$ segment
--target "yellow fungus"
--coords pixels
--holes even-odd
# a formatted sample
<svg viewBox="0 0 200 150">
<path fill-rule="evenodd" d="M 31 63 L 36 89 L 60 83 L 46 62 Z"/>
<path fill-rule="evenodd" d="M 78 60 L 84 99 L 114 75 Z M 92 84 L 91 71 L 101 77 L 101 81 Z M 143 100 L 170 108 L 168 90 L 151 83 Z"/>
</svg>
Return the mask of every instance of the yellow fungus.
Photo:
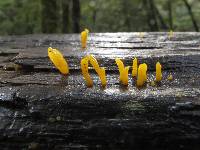
<svg viewBox="0 0 200 150">
<path fill-rule="evenodd" d="M 86 28 L 85 30 L 81 32 L 81 40 L 82 48 L 86 48 L 87 46 L 87 40 L 89 32 L 88 28 L 87 30 Z"/>
<path fill-rule="evenodd" d="M 121 79 L 121 83 L 126 86 L 128 85 L 128 76 L 129 68 L 131 67 L 128 66 L 124 68 L 121 74 L 122 78 Z"/>
<path fill-rule="evenodd" d="M 156 64 L 156 82 L 160 82 L 162 78 L 162 69 L 161 71 L 162 67 L 161 65 L 158 61 Z"/>
<path fill-rule="evenodd" d="M 168 77 L 168 81 L 169 79 L 170 81 L 173 80 L 173 77 L 171 73 Z"/>
<path fill-rule="evenodd" d="M 106 76 L 105 68 L 101 67 L 98 73 L 99 76 L 101 81 L 102 86 L 105 87 L 107 83 Z"/>
<path fill-rule="evenodd" d="M 65 75 L 69 73 L 69 69 L 68 65 L 61 52 L 59 52 L 59 50 L 51 48 L 50 46 L 48 49 L 48 55 L 50 59 L 58 70 L 63 74 L 65 74 Z"/>
<path fill-rule="evenodd" d="M 124 65 L 122 61 L 118 58 L 116 58 L 115 61 L 118 66 L 119 71 L 120 75 L 119 79 L 122 84 L 127 86 L 128 84 L 128 72 L 130 67 L 128 66 L 129 67 L 124 67 Z"/>
<path fill-rule="evenodd" d="M 137 76 L 138 66 L 138 62 L 137 58 L 134 58 L 133 62 L 132 71 L 132 76 L 135 77 Z"/>
<path fill-rule="evenodd" d="M 89 74 L 88 69 L 88 61 L 89 61 L 87 57 L 86 57 L 82 59 L 81 62 L 81 66 L 82 74 L 84 78 L 86 81 L 86 83 L 88 87 L 92 87 L 93 86 L 93 82 Z"/>
<path fill-rule="evenodd" d="M 144 68 L 144 73 L 143 71 L 144 75 L 144 81 L 147 82 L 147 65 L 148 64 L 144 63 L 142 65 Z"/>
<path fill-rule="evenodd" d="M 92 87 L 93 86 L 93 82 L 89 74 L 88 69 L 88 63 L 90 62 L 93 67 L 97 73 L 101 81 L 102 86 L 105 87 L 107 83 L 106 78 L 106 73 L 105 68 L 101 67 L 99 67 L 99 65 L 97 61 L 93 55 L 88 55 L 90 56 L 87 56 L 81 60 L 81 65 L 82 73 L 86 81 L 88 87 Z"/>
<path fill-rule="evenodd" d="M 140 32 L 139 35 L 140 38 L 143 38 L 144 36 L 144 32 Z"/>
<path fill-rule="evenodd" d="M 146 74 L 147 70 L 147 66 L 144 62 L 143 64 L 139 65 L 138 71 L 137 82 L 137 86 L 141 87 L 142 86 L 144 85 L 147 80 L 147 72 Z"/>
<path fill-rule="evenodd" d="M 101 81 L 102 86 L 105 87 L 106 85 L 106 75 L 105 68 L 99 66 L 99 65 L 96 59 L 93 55 L 89 55 L 88 58 L 91 64 L 97 73 Z"/>
<path fill-rule="evenodd" d="M 91 64 L 97 73 L 98 73 L 100 68 L 98 63 L 96 59 L 93 55 L 88 55 L 90 56 L 87 56 Z"/>
<path fill-rule="evenodd" d="M 116 58 L 115 61 L 118 67 L 120 75 L 119 80 L 120 78 L 120 82 L 122 79 L 122 72 L 124 69 L 124 65 L 122 61 L 118 58 Z"/>
<path fill-rule="evenodd" d="M 174 34 L 173 30 L 170 30 L 168 34 L 168 38 L 171 39 L 174 35 Z"/>
<path fill-rule="evenodd" d="M 89 29 L 85 28 L 86 33 L 89 34 Z"/>
<path fill-rule="evenodd" d="M 154 81 L 151 81 L 150 85 L 154 87 L 156 85 Z"/>
</svg>

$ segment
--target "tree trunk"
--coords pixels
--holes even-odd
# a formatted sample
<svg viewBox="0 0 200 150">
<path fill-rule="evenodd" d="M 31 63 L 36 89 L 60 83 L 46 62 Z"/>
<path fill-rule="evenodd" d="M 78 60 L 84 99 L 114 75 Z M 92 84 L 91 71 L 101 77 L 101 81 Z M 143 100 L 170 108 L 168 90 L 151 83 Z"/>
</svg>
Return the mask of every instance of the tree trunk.
<svg viewBox="0 0 200 150">
<path fill-rule="evenodd" d="M 42 32 L 45 33 L 56 33 L 57 31 L 58 20 L 59 20 L 58 16 L 57 5 L 57 1 L 55 0 L 41 0 L 42 10 Z"/>
<path fill-rule="evenodd" d="M 124 24 L 126 27 L 126 31 L 130 31 L 131 29 L 131 24 L 130 19 L 131 21 L 130 16 L 128 9 L 130 5 L 128 1 L 121 1 L 123 15 L 124 17 L 123 16 L 124 20 Z"/>
<path fill-rule="evenodd" d="M 62 0 L 62 24 L 63 22 L 62 31 L 64 33 L 69 33 L 70 29 L 70 0 Z"/>
<path fill-rule="evenodd" d="M 168 0 L 168 9 L 169 21 L 169 25 L 171 30 L 173 30 L 173 22 L 172 9 L 171 0 Z"/>
<path fill-rule="evenodd" d="M 93 11 L 93 17 L 92 15 L 93 21 L 93 30 L 95 30 L 96 22 L 97 9 L 95 7 Z"/>
<path fill-rule="evenodd" d="M 193 14 L 192 9 L 190 5 L 187 0 L 183 0 L 183 1 L 185 4 L 185 5 L 188 10 L 188 12 L 191 18 L 195 31 L 199 31 L 199 29 L 196 21 Z"/>
<path fill-rule="evenodd" d="M 157 22 L 155 12 L 154 1 L 152 0 L 143 0 L 143 4 L 146 10 L 147 14 L 147 20 L 149 27 L 151 31 L 158 31 L 159 28 Z"/>
<path fill-rule="evenodd" d="M 75 33 L 79 33 L 80 31 L 80 15 L 81 17 L 80 12 L 80 1 L 78 0 L 73 0 L 72 16 L 73 24 L 73 32 Z"/>
<path fill-rule="evenodd" d="M 167 29 L 168 28 L 164 20 L 164 19 L 160 13 L 157 7 L 154 5 L 156 14 L 160 22 L 162 30 L 163 29 Z"/>
</svg>

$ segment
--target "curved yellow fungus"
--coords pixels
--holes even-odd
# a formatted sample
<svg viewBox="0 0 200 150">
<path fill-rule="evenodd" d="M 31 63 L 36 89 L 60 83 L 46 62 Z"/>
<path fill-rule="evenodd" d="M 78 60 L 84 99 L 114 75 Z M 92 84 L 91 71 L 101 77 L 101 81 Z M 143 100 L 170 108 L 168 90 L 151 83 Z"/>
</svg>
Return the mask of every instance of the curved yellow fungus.
<svg viewBox="0 0 200 150">
<path fill-rule="evenodd" d="M 160 82 L 162 78 L 162 69 L 161 71 L 162 67 L 161 65 L 158 61 L 156 64 L 156 82 Z"/>
<path fill-rule="evenodd" d="M 50 59 L 58 70 L 63 74 L 65 74 L 65 75 L 69 73 L 69 69 L 68 65 L 61 52 L 60 52 L 56 49 L 54 49 L 50 47 L 48 49 L 48 55 Z"/>
<path fill-rule="evenodd" d="M 99 76 L 101 81 L 102 86 L 105 87 L 107 83 L 106 76 L 105 68 L 101 67 L 98 73 Z"/>
<path fill-rule="evenodd" d="M 88 69 L 88 61 L 89 61 L 87 57 L 86 57 L 82 59 L 81 62 L 81 66 L 82 74 L 84 78 L 86 81 L 86 83 L 88 87 L 92 87 L 93 86 L 93 82 L 89 74 Z"/>
<path fill-rule="evenodd" d="M 98 63 L 96 59 L 93 55 L 88 55 L 90 56 L 87 56 L 91 64 L 97 73 L 99 72 L 100 68 Z"/>
<path fill-rule="evenodd" d="M 117 64 L 120 72 L 121 71 L 124 69 L 124 65 L 122 61 L 120 60 L 122 59 L 116 58 L 115 61 Z"/>
<path fill-rule="evenodd" d="M 89 29 L 85 28 L 85 30 L 87 33 L 88 35 L 89 33 Z"/>
<path fill-rule="evenodd" d="M 116 58 L 115 61 L 118 67 L 120 75 L 119 79 L 122 84 L 124 85 L 128 85 L 128 72 L 130 67 L 128 66 L 129 67 L 124 67 L 124 65 L 122 61 L 120 60 L 122 59 Z"/>
<path fill-rule="evenodd" d="M 87 30 L 86 28 L 85 30 L 81 32 L 81 42 L 82 48 L 86 48 L 87 46 L 87 40 L 89 32 L 88 28 Z"/>
<path fill-rule="evenodd" d="M 171 73 L 168 77 L 168 81 L 169 79 L 170 81 L 173 80 L 173 77 Z"/>
<path fill-rule="evenodd" d="M 91 64 L 97 73 L 101 81 L 102 86 L 105 87 L 106 85 L 106 75 L 105 68 L 99 66 L 99 65 L 96 59 L 93 55 L 89 55 L 88 58 Z"/>
<path fill-rule="evenodd" d="M 137 58 L 134 58 L 132 68 L 132 76 L 135 77 L 137 76 L 138 66 L 138 62 Z"/>
<path fill-rule="evenodd" d="M 144 85 L 147 80 L 147 72 L 146 74 L 147 70 L 147 66 L 144 62 L 143 64 L 139 65 L 138 71 L 137 82 L 137 86 L 141 87 L 142 86 Z"/>
<path fill-rule="evenodd" d="M 106 73 L 105 68 L 101 67 L 99 67 L 99 65 L 97 61 L 93 55 L 88 55 L 90 56 L 87 56 L 81 60 L 81 65 L 82 73 L 87 83 L 88 88 L 89 87 L 93 86 L 93 82 L 89 74 L 88 69 L 88 63 L 90 62 L 93 67 L 97 73 L 101 81 L 102 86 L 105 87 L 107 83 L 106 78 Z"/>
</svg>

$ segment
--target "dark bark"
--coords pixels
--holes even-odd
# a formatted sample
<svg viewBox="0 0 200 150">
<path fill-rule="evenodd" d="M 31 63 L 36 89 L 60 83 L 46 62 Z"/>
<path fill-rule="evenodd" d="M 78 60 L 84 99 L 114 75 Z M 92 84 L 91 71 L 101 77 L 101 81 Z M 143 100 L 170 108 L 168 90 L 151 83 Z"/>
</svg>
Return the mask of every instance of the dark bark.
<svg viewBox="0 0 200 150">
<path fill-rule="evenodd" d="M 57 8 L 58 8 L 57 4 L 57 0 L 41 0 L 42 12 L 42 32 L 45 33 L 55 33 L 57 32 L 58 22 L 59 21 L 58 12 Z"/>
<path fill-rule="evenodd" d="M 1 150 L 18 149 L 79 149 L 83 150 L 88 149 L 111 149 L 116 150 L 123 149 L 172 150 L 187 150 L 191 149 L 198 150 L 200 146 L 200 79 L 200 53 L 198 40 L 200 39 L 200 34 L 196 33 L 175 33 L 173 40 L 167 41 L 168 33 L 157 33 L 145 33 L 145 38 L 139 39 L 137 34 L 133 33 L 121 33 L 91 34 L 90 53 L 94 55 L 102 67 L 106 67 L 107 80 L 108 84 L 105 89 L 100 88 L 99 79 L 92 69 L 89 70 L 94 82 L 94 88 L 87 88 L 80 69 L 80 60 L 87 54 L 77 44 L 80 40 L 80 34 L 51 35 L 9 36 L 0 38 L 0 138 L 0 142 Z M 120 86 L 119 81 L 119 72 L 115 62 L 114 58 L 120 56 L 127 65 L 132 65 L 132 60 L 136 55 L 140 63 L 148 63 L 148 81 L 153 81 L 155 78 L 155 65 L 158 60 L 163 65 L 163 80 L 154 87 L 147 83 L 147 86 L 141 89 L 135 88 L 135 79 L 129 77 L 129 87 L 127 88 Z M 54 67 L 47 56 L 47 47 L 52 44 L 56 47 L 63 47 L 62 51 L 69 64 L 70 70 L 70 75 L 66 76 L 62 76 Z M 174 80 L 170 81 L 166 77 L 172 72 Z"/>
<path fill-rule="evenodd" d="M 73 27 L 73 32 L 75 33 L 79 33 L 80 31 L 80 19 L 81 15 L 80 8 L 80 1 L 78 0 L 73 0 L 72 13 Z"/>
<path fill-rule="evenodd" d="M 63 22 L 62 31 L 64 33 L 69 33 L 70 29 L 70 0 L 62 0 L 62 24 Z"/>
<path fill-rule="evenodd" d="M 172 9 L 172 5 L 171 0 L 168 0 L 168 14 L 169 18 L 168 16 L 169 20 L 168 18 L 169 22 L 169 25 L 171 30 L 173 30 L 173 22 Z"/>
<path fill-rule="evenodd" d="M 191 20 L 193 24 L 195 31 L 197 31 L 198 33 L 199 29 L 199 28 L 196 20 L 192 11 L 192 9 L 190 5 L 187 0 L 183 0 L 183 1 L 185 5 L 188 10 L 188 12 L 191 18 Z"/>
</svg>

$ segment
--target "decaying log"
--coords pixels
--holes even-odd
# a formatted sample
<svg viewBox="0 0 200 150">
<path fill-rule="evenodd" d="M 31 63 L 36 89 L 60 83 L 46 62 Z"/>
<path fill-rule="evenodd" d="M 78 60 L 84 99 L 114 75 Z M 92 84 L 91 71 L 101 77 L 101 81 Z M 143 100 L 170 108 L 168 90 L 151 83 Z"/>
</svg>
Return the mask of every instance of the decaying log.
<svg viewBox="0 0 200 150">
<path fill-rule="evenodd" d="M 144 37 L 140 37 L 138 33 L 92 33 L 89 38 L 87 50 L 82 50 L 80 45 L 79 34 L 55 35 L 37 35 L 15 36 L 0 37 L 0 149 L 116 149 L 200 149 L 200 144 L 200 44 L 200 33 L 174 33 L 174 37 L 169 39 L 168 33 L 144 33 Z M 135 80 L 130 75 L 128 88 L 122 87 L 119 83 L 119 75 L 117 67 L 114 60 L 118 57 L 122 58 L 125 64 L 131 66 L 134 57 L 138 57 L 140 63 L 146 62 L 148 65 L 148 83 L 144 88 L 138 89 L 135 85 Z M 90 72 L 94 82 L 93 88 L 87 88 L 80 70 L 80 59 L 88 54 L 93 54 L 97 59 L 100 65 L 106 67 L 108 84 L 105 89 L 101 88 L 100 81 L 91 67 Z M 47 54 L 47 49 L 50 45 L 61 50 L 70 65 L 70 76 L 61 76 L 49 60 Z M 155 65 L 158 60 L 163 66 L 163 79 L 160 85 L 154 86 L 149 83 L 155 79 Z M 174 79 L 171 81 L 167 80 L 167 76 L 171 73 Z"/>
</svg>

